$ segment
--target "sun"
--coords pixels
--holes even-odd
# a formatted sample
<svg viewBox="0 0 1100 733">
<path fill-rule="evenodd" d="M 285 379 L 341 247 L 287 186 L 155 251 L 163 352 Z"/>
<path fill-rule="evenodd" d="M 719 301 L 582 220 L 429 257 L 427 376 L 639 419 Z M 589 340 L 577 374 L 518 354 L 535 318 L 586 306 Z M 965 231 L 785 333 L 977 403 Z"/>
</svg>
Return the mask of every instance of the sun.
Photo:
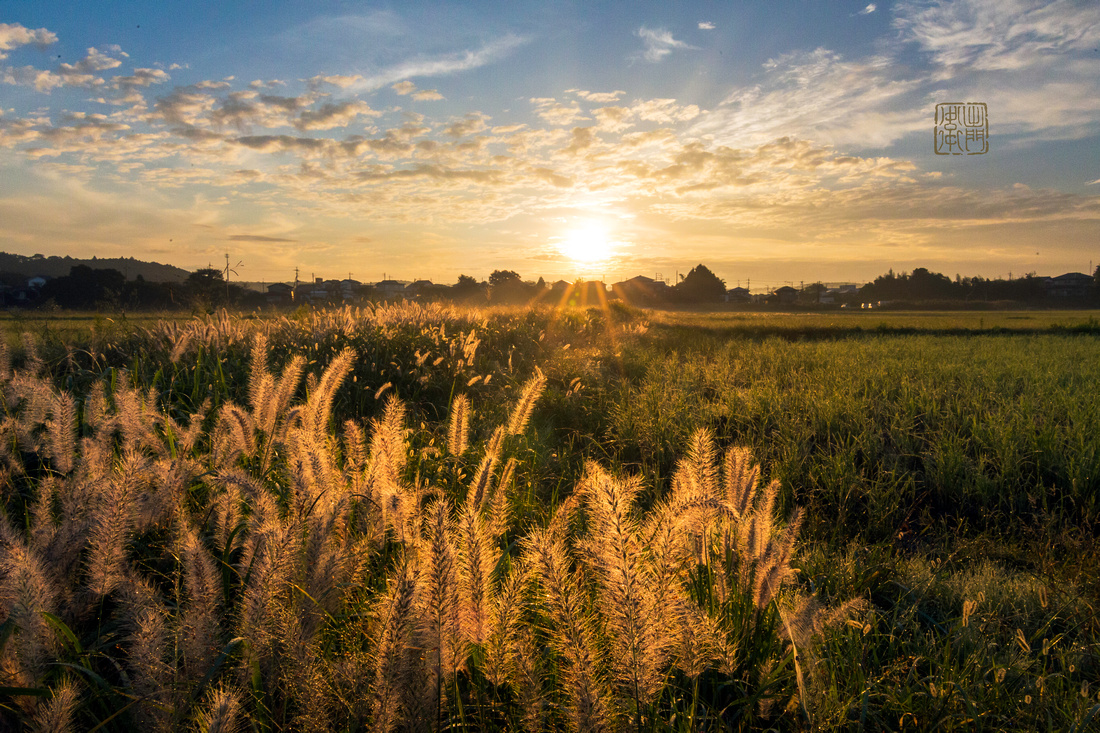
<svg viewBox="0 0 1100 733">
<path fill-rule="evenodd" d="M 607 261 L 612 256 L 612 244 L 608 237 L 608 233 L 604 227 L 595 224 L 591 224 L 579 228 L 573 229 L 565 233 L 559 244 L 560 252 L 574 262 L 584 264 L 592 264 Z"/>
</svg>

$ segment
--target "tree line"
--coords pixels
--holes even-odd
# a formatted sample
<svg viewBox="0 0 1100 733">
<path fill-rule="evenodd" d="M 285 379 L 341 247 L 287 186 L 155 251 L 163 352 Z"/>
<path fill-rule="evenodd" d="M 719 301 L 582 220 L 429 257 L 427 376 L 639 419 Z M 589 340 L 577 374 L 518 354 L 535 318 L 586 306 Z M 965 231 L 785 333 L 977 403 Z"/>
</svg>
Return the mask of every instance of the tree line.
<svg viewBox="0 0 1100 733">
<path fill-rule="evenodd" d="M 147 282 L 141 275 L 131 281 L 115 268 L 95 269 L 85 265 L 73 265 L 69 275 L 51 279 L 38 291 L 37 306 L 82 310 L 98 308 L 147 310 L 208 309 L 221 307 L 256 308 L 268 305 L 267 295 L 225 281 L 223 271 L 209 267 L 192 272 L 182 283 Z M 563 285 L 552 286 L 540 278 L 535 282 L 526 281 L 514 270 L 495 270 L 485 282 L 463 273 L 453 285 L 433 285 L 420 289 L 415 296 L 423 300 L 445 300 L 475 304 L 554 302 L 558 299 L 574 304 L 595 305 L 600 298 L 622 298 L 641 305 L 664 305 L 714 303 L 726 300 L 726 282 L 701 263 L 673 284 L 642 290 L 608 292 L 603 283 L 572 283 L 561 292 Z M 988 279 L 980 277 L 951 277 L 919 267 L 910 272 L 895 273 L 893 269 L 836 301 L 853 303 L 887 301 L 917 303 L 991 301 L 1038 302 L 1049 297 L 1049 279 L 1030 274 L 1014 279 Z M 818 281 L 802 289 L 796 302 L 809 305 L 821 302 L 827 287 Z M 1091 299 L 1100 301 L 1100 266 L 1092 275 Z M 368 285 L 355 295 L 364 300 L 382 297 Z"/>
</svg>

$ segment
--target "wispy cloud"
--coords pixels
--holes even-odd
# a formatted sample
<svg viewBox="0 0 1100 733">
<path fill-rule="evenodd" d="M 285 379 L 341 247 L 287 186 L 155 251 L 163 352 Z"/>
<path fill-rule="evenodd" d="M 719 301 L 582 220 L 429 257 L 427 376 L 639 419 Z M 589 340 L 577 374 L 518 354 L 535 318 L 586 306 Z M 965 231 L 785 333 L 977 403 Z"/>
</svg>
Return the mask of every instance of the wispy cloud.
<svg viewBox="0 0 1100 733">
<path fill-rule="evenodd" d="M 1020 0 L 1005 2 L 998 0 L 935 0 L 931 2 L 903 2 L 896 7 L 895 27 L 902 31 L 903 37 L 919 44 L 922 49 L 930 53 L 934 62 L 945 67 L 964 67 L 968 70 L 1017 70 L 1036 66 L 1061 67 L 1075 54 L 1096 61 L 1095 50 L 1100 43 L 1100 4 L 1091 2 Z"/>
<path fill-rule="evenodd" d="M 698 28 L 701 30 L 712 30 L 716 28 L 716 26 L 714 23 L 706 21 L 702 21 L 698 23 Z"/>
<path fill-rule="evenodd" d="M 870 3 L 857 13 L 860 15 L 868 15 L 874 13 L 877 9 L 876 4 Z"/>
<path fill-rule="evenodd" d="M 674 38 L 670 31 L 660 28 L 650 28 L 643 26 L 636 31 L 637 36 L 642 39 L 645 48 L 641 58 L 653 63 L 659 62 L 672 53 L 675 49 L 695 50 L 695 47 Z"/>
<path fill-rule="evenodd" d="M 356 91 L 372 91 L 387 85 L 414 77 L 444 76 L 481 67 L 499 60 L 529 41 L 526 36 L 508 35 L 484 45 L 479 49 L 429 58 L 421 58 L 411 59 L 358 80 L 349 86 Z"/>
<path fill-rule="evenodd" d="M 717 109 L 701 117 L 691 131 L 696 134 L 710 134 L 725 144 L 761 143 L 788 136 L 862 148 L 885 146 L 911 132 L 927 127 L 927 116 L 919 79 L 895 79 L 895 70 L 889 59 L 881 56 L 849 61 L 835 52 L 820 48 L 812 52 L 789 54 L 767 61 L 761 82 L 753 86 L 740 88 L 729 95 Z"/>
<path fill-rule="evenodd" d="M 936 85 L 935 91 L 956 98 L 981 99 L 997 111 L 998 131 L 1034 139 L 1076 139 L 1100 133 L 1100 59 L 1095 52 L 1100 45 L 1100 4 L 1068 0 L 1000 2 L 996 0 L 961 0 L 952 3 L 936 0 L 929 2 L 903 2 L 896 7 L 894 24 L 904 39 L 916 44 L 932 64 L 927 80 Z"/>
<path fill-rule="evenodd" d="M 285 238 L 251 234 L 235 234 L 227 237 L 229 241 L 265 242 L 274 243 L 282 243 L 295 242 L 299 240 Z"/>
</svg>

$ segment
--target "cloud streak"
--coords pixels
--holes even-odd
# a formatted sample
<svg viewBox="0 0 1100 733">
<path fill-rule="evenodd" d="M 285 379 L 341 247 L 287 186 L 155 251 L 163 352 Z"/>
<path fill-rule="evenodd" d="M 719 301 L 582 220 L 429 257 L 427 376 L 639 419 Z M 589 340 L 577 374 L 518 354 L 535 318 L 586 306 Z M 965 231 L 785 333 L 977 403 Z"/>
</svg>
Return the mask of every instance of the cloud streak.
<svg viewBox="0 0 1100 733">
<path fill-rule="evenodd" d="M 675 50 L 697 50 L 697 48 L 674 38 L 671 32 L 662 28 L 650 28 L 642 25 L 636 32 L 636 36 L 642 39 L 644 47 L 641 57 L 648 62 L 657 63 L 665 59 Z"/>
<path fill-rule="evenodd" d="M 507 56 L 513 51 L 529 42 L 528 37 L 510 34 L 490 42 L 475 50 L 435 57 L 411 59 L 357 80 L 349 85 L 349 89 L 362 92 L 374 91 L 388 85 L 415 77 L 425 77 L 444 76 L 474 69 L 493 63 Z"/>
</svg>

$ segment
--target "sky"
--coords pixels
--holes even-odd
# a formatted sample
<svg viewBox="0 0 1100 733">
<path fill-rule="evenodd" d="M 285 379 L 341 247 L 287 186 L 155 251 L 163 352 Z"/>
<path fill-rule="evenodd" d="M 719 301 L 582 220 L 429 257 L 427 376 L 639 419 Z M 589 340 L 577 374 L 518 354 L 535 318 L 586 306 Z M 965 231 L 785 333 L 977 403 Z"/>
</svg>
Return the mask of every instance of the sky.
<svg viewBox="0 0 1100 733">
<path fill-rule="evenodd" d="M 236 279 L 273 282 L 307 277 L 455 281 L 460 273 L 483 279 L 495 269 L 513 269 L 526 279 L 677 277 L 702 262 L 731 286 L 867 281 L 882 273 L 924 267 L 953 276 L 1055 275 L 1100 265 L 1100 1 L 930 0 L 867 3 L 838 0 L 773 0 L 714 2 L 308 2 L 45 2 L 0 1 L 0 250 L 24 255 L 131 256 L 193 269 L 233 265 Z M 937 104 L 984 103 L 988 138 L 972 155 L 936 154 Z"/>
</svg>

